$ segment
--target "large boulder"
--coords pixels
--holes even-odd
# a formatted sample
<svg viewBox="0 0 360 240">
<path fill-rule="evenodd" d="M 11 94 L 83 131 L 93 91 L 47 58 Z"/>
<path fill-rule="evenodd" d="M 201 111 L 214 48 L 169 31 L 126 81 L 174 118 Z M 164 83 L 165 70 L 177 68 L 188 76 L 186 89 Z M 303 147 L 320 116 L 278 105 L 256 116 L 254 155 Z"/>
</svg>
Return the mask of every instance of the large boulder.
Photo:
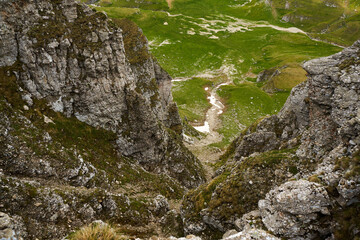
<svg viewBox="0 0 360 240">
<path fill-rule="evenodd" d="M 265 224 L 266 228 L 275 234 L 291 238 L 299 238 L 300 236 L 304 239 L 311 239 L 316 237 L 320 233 L 325 237 L 329 232 L 329 222 L 325 223 L 325 221 L 320 223 L 321 217 L 325 215 L 330 215 L 329 209 L 331 205 L 330 199 L 325 188 L 319 184 L 303 180 L 287 182 L 269 192 L 264 200 L 259 200 L 259 209 L 261 213 L 263 223 Z"/>
</svg>

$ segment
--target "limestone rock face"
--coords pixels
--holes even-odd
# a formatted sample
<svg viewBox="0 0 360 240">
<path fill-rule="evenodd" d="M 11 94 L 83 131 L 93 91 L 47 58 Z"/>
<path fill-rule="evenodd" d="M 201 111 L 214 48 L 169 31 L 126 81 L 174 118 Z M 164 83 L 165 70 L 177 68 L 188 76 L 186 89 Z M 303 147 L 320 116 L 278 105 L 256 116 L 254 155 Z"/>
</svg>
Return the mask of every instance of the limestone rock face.
<svg viewBox="0 0 360 240">
<path fill-rule="evenodd" d="M 24 231 L 24 227 L 25 229 L 23 222 L 19 222 L 17 218 L 12 218 L 8 215 L 2 212 L 0 212 L 0 239 L 9 240 L 17 239 L 21 240 L 26 238 L 26 234 Z"/>
<path fill-rule="evenodd" d="M 1 1 L 1 8 L 5 10 L 0 15 L 1 27 L 0 66 L 11 66 L 16 62 L 19 66 L 18 81 L 22 88 L 22 95 L 30 107 L 35 100 L 44 99 L 54 111 L 62 113 L 68 117 L 74 116 L 79 120 L 95 127 L 109 130 L 117 134 L 117 142 L 120 153 L 129 157 L 134 158 L 148 170 L 158 173 L 165 173 L 177 179 L 187 187 L 194 187 L 203 181 L 199 163 L 193 156 L 171 132 L 181 133 L 181 121 L 171 94 L 171 78 L 157 63 L 148 52 L 146 39 L 139 28 L 131 22 L 114 23 L 108 20 L 106 16 L 72 0 L 54 1 L 29 1 Z"/>
<path fill-rule="evenodd" d="M 256 223 L 257 227 L 270 230 L 279 237 L 288 237 L 296 239 L 307 239 L 332 237 L 353 238 L 359 234 L 358 220 L 349 220 L 354 231 L 341 222 L 341 213 L 349 211 L 358 212 L 357 204 L 360 200 L 360 155 L 360 116 L 360 40 L 349 47 L 334 55 L 309 61 L 303 65 L 308 74 L 308 79 L 294 88 L 284 106 L 278 114 L 263 119 L 250 126 L 247 131 L 239 136 L 233 143 L 226 154 L 227 162 L 217 171 L 218 175 L 209 184 L 200 187 L 186 196 L 183 205 L 184 226 L 187 233 L 202 234 L 205 238 L 232 229 L 246 226 L 247 212 L 253 211 L 259 208 L 261 212 L 261 224 Z"/>
<path fill-rule="evenodd" d="M 238 233 L 235 233 L 229 236 L 222 238 L 222 240 L 250 240 L 248 239 L 255 240 L 278 240 L 280 239 L 276 237 L 269 233 L 265 231 L 260 229 L 256 229 L 252 228 L 253 229 L 248 229 Z"/>
<path fill-rule="evenodd" d="M 134 231 L 140 229 L 145 237 L 159 230 L 178 236 L 182 235 L 182 223 L 178 212 L 170 210 L 167 200 L 179 200 L 187 189 L 200 185 L 204 179 L 201 163 L 183 146 L 180 135 L 182 128 L 178 111 L 171 94 L 171 78 L 158 64 L 148 51 L 146 38 L 135 24 L 127 20 L 111 21 L 104 15 L 75 0 L 29 0 L 19 1 L 7 0 L 0 3 L 0 208 L 11 220 L 12 225 L 1 227 L 0 233 L 26 239 L 62 239 L 70 232 L 96 220 L 108 221 L 127 226 Z M 165 227 L 160 228 L 167 223 L 172 223 Z"/>
<path fill-rule="evenodd" d="M 303 180 L 287 182 L 271 191 L 266 195 L 265 200 L 259 200 L 259 208 L 261 212 L 262 220 L 267 229 L 276 234 L 292 238 L 302 236 L 306 238 L 313 238 L 317 235 L 312 236 L 311 233 L 321 231 L 325 232 L 328 231 L 329 223 L 327 225 L 323 222 L 321 227 L 313 224 L 314 221 L 319 221 L 321 215 L 330 215 L 329 208 L 331 204 L 329 197 L 324 187 L 319 184 Z"/>
</svg>

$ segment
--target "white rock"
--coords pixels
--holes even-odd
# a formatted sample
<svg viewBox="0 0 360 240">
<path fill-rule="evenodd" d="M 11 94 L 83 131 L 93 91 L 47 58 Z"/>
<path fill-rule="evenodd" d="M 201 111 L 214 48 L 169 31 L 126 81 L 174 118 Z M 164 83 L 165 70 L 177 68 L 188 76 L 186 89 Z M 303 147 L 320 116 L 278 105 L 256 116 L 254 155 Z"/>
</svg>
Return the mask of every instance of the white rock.
<svg viewBox="0 0 360 240">
<path fill-rule="evenodd" d="M 48 124 L 50 123 L 53 124 L 55 123 L 48 117 L 44 115 L 44 122 Z"/>
</svg>

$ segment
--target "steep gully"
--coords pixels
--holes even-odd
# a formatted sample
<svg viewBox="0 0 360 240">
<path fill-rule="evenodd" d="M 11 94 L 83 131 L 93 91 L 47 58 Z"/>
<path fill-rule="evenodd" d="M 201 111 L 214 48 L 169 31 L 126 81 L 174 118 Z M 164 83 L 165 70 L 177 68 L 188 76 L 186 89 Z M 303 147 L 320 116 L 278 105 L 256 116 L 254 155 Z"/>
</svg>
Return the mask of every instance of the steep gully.
<svg viewBox="0 0 360 240">
<path fill-rule="evenodd" d="M 198 157 L 205 167 L 207 179 L 210 179 L 213 174 L 213 168 L 210 166 L 217 161 L 223 152 L 219 149 L 211 147 L 208 145 L 218 142 L 222 141 L 222 135 L 215 130 L 220 127 L 221 121 L 218 117 L 222 114 L 225 107 L 217 93 L 220 87 L 223 86 L 233 84 L 229 77 L 228 80 L 215 86 L 211 90 L 209 87 L 205 87 L 205 91 L 207 91 L 209 95 L 207 98 L 211 106 L 206 113 L 206 117 L 203 125 L 194 125 L 193 127 L 200 132 L 204 133 L 207 135 L 200 140 L 194 139 L 184 134 L 184 138 L 186 142 L 186 146 Z M 186 81 L 190 79 L 184 78 L 174 79 L 173 82 L 182 81 Z"/>
<path fill-rule="evenodd" d="M 194 125 L 193 127 L 200 132 L 207 134 L 203 139 L 197 140 L 184 135 L 184 138 L 186 142 L 186 146 L 198 157 L 205 167 L 207 179 L 210 179 L 213 174 L 213 168 L 210 166 L 215 163 L 224 152 L 219 149 L 210 147 L 210 144 L 222 141 L 222 135 L 215 130 L 221 126 L 221 121 L 218 117 L 222 114 L 225 107 L 217 93 L 217 92 L 221 86 L 232 84 L 231 76 L 227 75 L 228 80 L 215 86 L 215 87 L 210 90 L 207 86 L 205 89 L 209 94 L 208 99 L 211 105 L 212 105 L 206 113 L 206 118 L 203 125 Z M 230 18 L 230 22 L 228 22 L 226 27 L 216 28 L 209 27 L 219 22 L 226 23 L 225 21 L 219 20 L 211 20 L 201 19 L 204 24 L 196 24 L 204 30 L 209 32 L 216 33 L 222 31 L 226 31 L 233 32 L 247 30 L 250 28 L 265 27 L 285 32 L 292 33 L 304 34 L 314 41 L 323 42 L 340 47 L 344 47 L 337 44 L 313 38 L 307 33 L 298 28 L 294 27 L 286 28 L 272 25 L 264 21 L 256 22 L 239 19 L 228 16 Z M 191 17 L 180 14 L 173 15 L 168 12 L 166 12 L 169 17 L 185 17 L 183 18 L 194 19 Z M 176 78 L 172 80 L 173 82 L 190 80 L 192 78 L 186 78 Z M 171 0 L 168 0 L 169 8 L 171 5 Z M 209 77 L 206 73 L 204 74 L 198 75 L 198 77 L 203 75 Z M 216 77 L 211 74 L 211 77 Z"/>
</svg>

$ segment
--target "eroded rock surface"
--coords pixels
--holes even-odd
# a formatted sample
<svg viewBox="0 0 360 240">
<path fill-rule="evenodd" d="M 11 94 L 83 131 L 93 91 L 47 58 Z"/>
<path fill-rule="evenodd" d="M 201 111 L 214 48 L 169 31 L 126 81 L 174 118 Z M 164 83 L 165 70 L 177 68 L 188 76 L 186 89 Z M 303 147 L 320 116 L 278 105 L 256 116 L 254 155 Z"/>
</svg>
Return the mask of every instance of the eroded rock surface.
<svg viewBox="0 0 360 240">
<path fill-rule="evenodd" d="M 54 111 L 62 113 L 68 117 L 74 116 L 79 120 L 92 126 L 107 129 L 117 134 L 118 150 L 124 155 L 134 158 L 148 170 L 158 173 L 164 172 L 180 181 L 187 187 L 197 186 L 203 179 L 200 165 L 190 152 L 185 149 L 181 142 L 174 138 L 172 131 L 181 133 L 181 121 L 171 94 L 171 78 L 157 63 L 147 50 L 147 40 L 136 25 L 126 20 L 114 22 L 107 20 L 106 16 L 74 1 L 47 1 L 5 1 L 1 3 L 2 12 L 1 19 L 3 46 L 0 53 L 0 66 L 10 66 L 18 63 L 18 81 L 22 88 L 22 95 L 30 107 L 35 100 L 45 99 Z"/>
<path fill-rule="evenodd" d="M 28 0 L 20 1 L 7 0 L 0 3 L 0 211 L 13 220 L 13 226 L 2 226 L 7 238 L 12 234 L 19 239 L 61 239 L 70 232 L 96 220 L 110 221 L 145 236 L 170 234 L 182 237 L 182 223 L 178 212 L 171 210 L 167 199 L 178 201 L 187 190 L 205 181 L 201 163 L 183 146 L 181 137 L 182 127 L 176 104 L 172 101 L 170 76 L 162 69 L 148 51 L 146 38 L 135 24 L 127 20 L 111 21 L 102 13 L 97 12 L 85 5 L 73 0 L 39 1 Z"/>
<path fill-rule="evenodd" d="M 312 232 L 322 232 L 324 236 L 326 231 L 329 231 L 329 222 L 322 221 L 321 226 L 316 226 L 315 222 L 319 222 L 322 215 L 330 215 L 329 208 L 331 204 L 329 197 L 325 188 L 319 184 L 303 180 L 287 182 L 271 191 L 267 194 L 265 200 L 259 200 L 259 208 L 261 212 L 262 220 L 268 230 L 276 234 L 292 238 L 300 236 L 304 236 L 307 238 L 315 238 L 316 236 L 311 236 Z"/>
</svg>

